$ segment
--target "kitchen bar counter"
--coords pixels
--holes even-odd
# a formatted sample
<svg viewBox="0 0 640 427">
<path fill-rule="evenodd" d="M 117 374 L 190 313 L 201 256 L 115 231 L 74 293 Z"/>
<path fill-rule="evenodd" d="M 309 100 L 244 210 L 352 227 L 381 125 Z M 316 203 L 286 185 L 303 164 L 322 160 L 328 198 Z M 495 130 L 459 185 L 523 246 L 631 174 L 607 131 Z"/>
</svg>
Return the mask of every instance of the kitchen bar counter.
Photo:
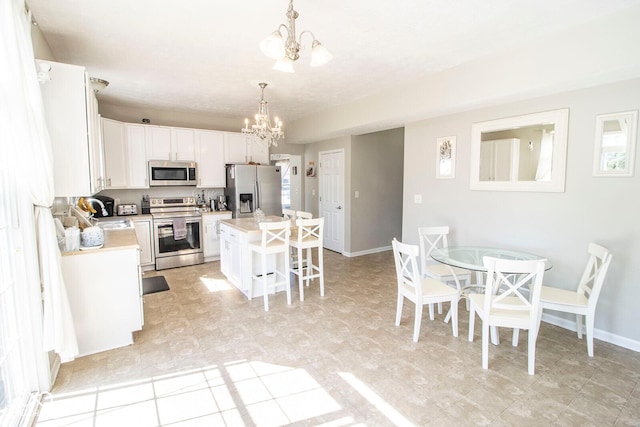
<svg viewBox="0 0 640 427">
<path fill-rule="evenodd" d="M 239 218 L 223 220 L 222 219 L 221 223 L 233 228 L 243 233 L 260 233 L 259 224 L 253 217 L 249 217 L 245 218 Z M 283 221 L 283 218 L 275 216 L 268 216 L 264 218 L 263 222 L 276 222 Z"/>
<path fill-rule="evenodd" d="M 228 280 L 242 292 L 248 298 L 251 293 L 251 298 L 263 296 L 263 288 L 260 283 L 255 283 L 251 291 L 252 275 L 260 266 L 259 257 L 250 250 L 249 243 L 261 240 L 261 232 L 258 224 L 253 217 L 220 220 L 220 244 L 221 248 L 220 259 L 221 270 Z M 275 216 L 267 216 L 264 221 L 274 222 L 283 221 L 283 218 Z M 268 270 L 272 270 L 274 266 L 272 258 L 267 265 Z M 277 291 L 284 291 L 286 287 L 280 286 Z"/>
</svg>

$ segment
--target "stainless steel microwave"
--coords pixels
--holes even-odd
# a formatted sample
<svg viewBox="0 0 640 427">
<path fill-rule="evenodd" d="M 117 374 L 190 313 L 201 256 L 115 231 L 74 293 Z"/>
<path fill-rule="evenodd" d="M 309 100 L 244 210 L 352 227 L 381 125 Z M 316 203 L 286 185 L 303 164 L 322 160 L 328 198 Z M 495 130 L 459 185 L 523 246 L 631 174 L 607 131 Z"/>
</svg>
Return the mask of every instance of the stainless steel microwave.
<svg viewBox="0 0 640 427">
<path fill-rule="evenodd" d="M 196 162 L 155 161 L 149 161 L 149 186 L 196 186 L 197 182 L 197 171 Z"/>
</svg>

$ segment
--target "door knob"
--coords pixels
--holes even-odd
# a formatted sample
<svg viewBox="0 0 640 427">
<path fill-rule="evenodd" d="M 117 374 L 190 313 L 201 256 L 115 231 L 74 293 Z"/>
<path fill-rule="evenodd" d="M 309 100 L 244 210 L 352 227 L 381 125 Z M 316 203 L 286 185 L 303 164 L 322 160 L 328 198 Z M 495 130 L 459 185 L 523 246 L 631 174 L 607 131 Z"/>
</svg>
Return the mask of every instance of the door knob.
<svg viewBox="0 0 640 427">
<path fill-rule="evenodd" d="M 340 206 L 338 206 L 337 209 L 340 210 L 343 208 Z"/>
</svg>

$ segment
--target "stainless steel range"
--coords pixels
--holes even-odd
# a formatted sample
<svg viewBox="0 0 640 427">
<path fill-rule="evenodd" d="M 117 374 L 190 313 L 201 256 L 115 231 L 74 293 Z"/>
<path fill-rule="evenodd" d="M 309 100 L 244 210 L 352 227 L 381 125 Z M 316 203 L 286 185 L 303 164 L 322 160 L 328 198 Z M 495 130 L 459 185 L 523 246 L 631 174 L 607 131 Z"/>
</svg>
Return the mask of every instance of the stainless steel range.
<svg viewBox="0 0 640 427">
<path fill-rule="evenodd" d="M 204 257 L 202 243 L 202 216 L 197 206 L 195 197 L 180 197 L 176 198 L 153 198 L 149 199 L 150 211 L 153 218 L 154 229 L 156 270 L 199 264 L 204 263 Z"/>
</svg>

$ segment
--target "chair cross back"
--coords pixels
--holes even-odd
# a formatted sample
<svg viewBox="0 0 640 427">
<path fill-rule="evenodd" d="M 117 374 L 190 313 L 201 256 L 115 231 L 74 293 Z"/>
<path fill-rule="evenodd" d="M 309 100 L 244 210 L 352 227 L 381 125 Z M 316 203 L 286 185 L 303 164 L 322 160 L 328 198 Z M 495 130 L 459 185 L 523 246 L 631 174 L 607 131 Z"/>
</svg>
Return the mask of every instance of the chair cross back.
<svg viewBox="0 0 640 427">
<path fill-rule="evenodd" d="M 601 246 L 591 243 L 589 246 L 589 252 L 590 256 L 586 267 L 580 281 L 577 292 L 585 296 L 588 300 L 590 305 L 597 302 L 605 277 L 611 261 L 612 255 L 607 249 Z"/>
<path fill-rule="evenodd" d="M 499 308 L 503 309 L 524 311 L 531 310 L 532 305 L 528 298 L 521 292 L 523 287 L 526 288 L 531 281 L 535 278 L 537 271 L 526 273 L 522 273 L 516 274 L 495 270 L 492 279 L 487 284 L 490 293 L 494 294 L 499 291 L 501 292 L 495 296 L 492 301 L 488 299 L 484 302 L 487 304 L 492 303 L 494 308 Z M 520 303 L 520 305 L 509 304 L 508 300 L 513 301 L 515 297 Z"/>
<path fill-rule="evenodd" d="M 397 249 L 396 267 L 398 281 L 403 285 L 408 287 L 414 290 L 419 300 L 422 298 L 422 289 L 420 285 L 420 274 L 417 265 L 416 258 L 418 255 L 418 248 L 419 247 L 398 242 L 396 243 Z"/>
<path fill-rule="evenodd" d="M 313 242 L 322 247 L 323 233 L 323 229 L 324 217 L 319 218 L 311 219 L 297 219 L 296 224 L 298 227 L 297 238 L 297 242 L 301 244 L 307 242 Z"/>
<path fill-rule="evenodd" d="M 290 222 L 285 220 L 286 221 L 274 222 L 263 222 L 259 223 L 259 227 L 262 232 L 261 245 L 262 248 L 266 248 L 276 246 L 289 246 L 290 226 Z"/>
</svg>

